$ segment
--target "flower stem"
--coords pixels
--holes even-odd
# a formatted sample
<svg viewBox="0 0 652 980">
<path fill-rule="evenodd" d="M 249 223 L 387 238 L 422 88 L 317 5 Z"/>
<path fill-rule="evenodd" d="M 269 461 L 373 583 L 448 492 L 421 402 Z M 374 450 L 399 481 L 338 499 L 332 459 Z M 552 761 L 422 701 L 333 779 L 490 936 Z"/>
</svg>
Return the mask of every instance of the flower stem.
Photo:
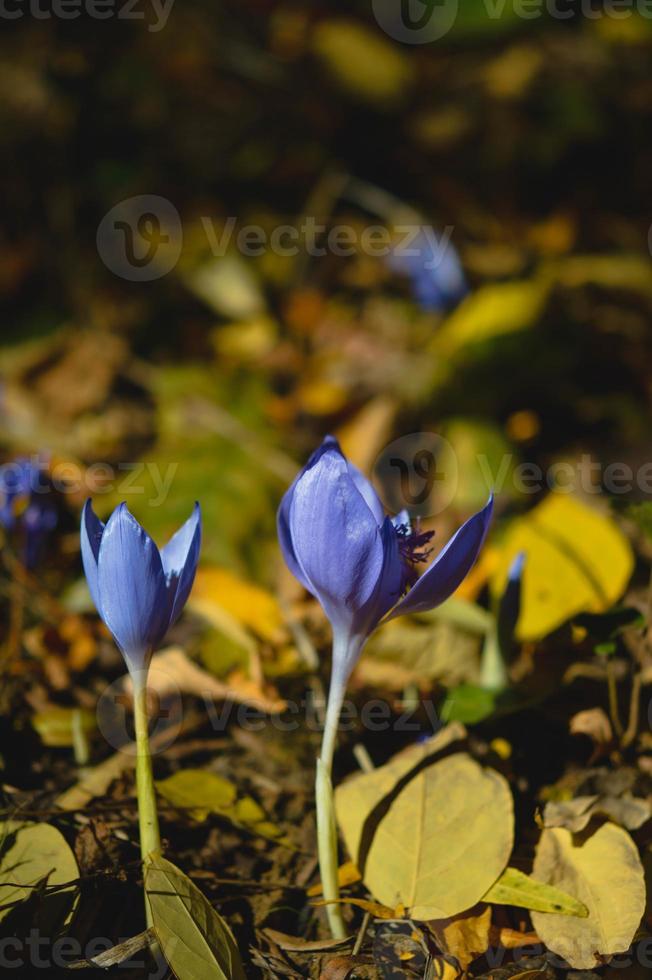
<svg viewBox="0 0 652 980">
<path fill-rule="evenodd" d="M 138 803 L 141 856 L 145 865 L 151 853 L 160 851 L 160 837 L 148 730 L 147 689 L 145 680 L 134 678 L 134 712 L 137 758 L 136 759 L 136 778 Z M 145 900 L 146 919 L 148 927 L 152 925 L 148 902 Z"/>
<path fill-rule="evenodd" d="M 316 796 L 317 838 L 320 874 L 324 901 L 332 904 L 325 905 L 329 926 L 334 939 L 344 938 L 348 935 L 338 903 L 339 898 L 337 833 L 332 782 L 332 765 L 338 726 L 345 690 L 345 683 L 342 679 L 341 672 L 334 671 L 330 686 L 320 754 L 317 763 L 315 792 Z"/>
</svg>

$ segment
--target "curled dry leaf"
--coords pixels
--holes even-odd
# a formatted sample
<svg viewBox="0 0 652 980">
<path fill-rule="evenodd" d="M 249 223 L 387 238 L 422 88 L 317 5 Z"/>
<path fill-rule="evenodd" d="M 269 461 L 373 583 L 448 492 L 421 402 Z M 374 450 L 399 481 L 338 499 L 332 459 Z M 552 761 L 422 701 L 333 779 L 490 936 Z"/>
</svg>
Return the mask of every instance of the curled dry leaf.
<svg viewBox="0 0 652 980">
<path fill-rule="evenodd" d="M 170 647 L 152 657 L 148 680 L 148 688 L 153 690 L 162 699 L 172 693 L 180 692 L 203 698 L 218 700 L 229 700 L 250 705 L 264 712 L 276 714 L 284 710 L 286 702 L 262 689 L 254 682 L 245 678 L 237 681 L 233 679 L 228 683 L 219 680 L 193 662 L 180 647 Z M 132 688 L 128 678 L 125 685 L 128 691 Z"/>
<path fill-rule="evenodd" d="M 652 806 L 648 800 L 635 797 L 628 792 L 620 796 L 580 796 L 569 801 L 557 802 L 551 801 L 546 804 L 543 815 L 543 825 L 547 828 L 563 827 L 574 833 L 580 832 L 586 828 L 594 816 L 604 816 L 629 830 L 639 829 L 652 815 Z"/>
<path fill-rule="evenodd" d="M 85 959 L 74 961 L 67 965 L 67 969 L 82 969 L 92 967 L 100 967 L 106 969 L 110 967 L 119 965 L 149 946 L 155 941 L 156 936 L 153 928 L 149 928 L 139 934 L 111 947 L 95 956 Z"/>
<path fill-rule="evenodd" d="M 602 708 L 594 708 L 578 712 L 570 719 L 569 729 L 571 734 L 585 734 L 595 743 L 596 748 L 601 748 L 611 743 L 613 739 L 613 732 L 610 720 Z"/>
<path fill-rule="evenodd" d="M 287 952 L 308 953 L 331 952 L 337 950 L 344 949 L 353 944 L 353 937 L 347 937 L 343 939 L 321 940 L 312 941 L 287 935 L 272 929 L 268 928 L 262 930 L 262 934 L 272 943 Z"/>
<path fill-rule="evenodd" d="M 480 904 L 473 908 L 448 919 L 430 921 L 427 925 L 433 934 L 439 948 L 443 953 L 453 956 L 464 970 L 480 955 L 486 951 L 490 943 L 491 906 Z"/>
<path fill-rule="evenodd" d="M 320 974 L 319 980 L 347 980 L 355 970 L 357 976 L 360 967 L 367 966 L 374 969 L 374 974 L 367 974 L 370 976 L 375 975 L 375 969 L 373 966 L 373 962 L 370 957 L 362 956 L 337 956 L 329 960 Z"/>
<path fill-rule="evenodd" d="M 561 956 L 575 969 L 592 969 L 610 957 L 629 948 L 643 915 L 645 904 L 644 872 L 636 846 L 627 832 L 611 823 L 606 823 L 587 839 L 581 841 L 564 828 L 544 829 L 537 848 L 533 871 L 534 877 L 568 892 L 584 903 L 589 911 L 588 917 L 583 918 L 536 912 L 532 912 L 533 925 L 546 947 Z"/>
</svg>

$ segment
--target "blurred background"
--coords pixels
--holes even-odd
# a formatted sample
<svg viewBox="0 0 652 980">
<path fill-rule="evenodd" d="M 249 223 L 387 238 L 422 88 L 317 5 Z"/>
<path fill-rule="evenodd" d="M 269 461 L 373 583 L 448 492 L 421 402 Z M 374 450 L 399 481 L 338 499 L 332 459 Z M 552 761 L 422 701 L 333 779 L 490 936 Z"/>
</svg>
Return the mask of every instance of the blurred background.
<svg viewBox="0 0 652 980">
<path fill-rule="evenodd" d="M 446 719 L 484 725 L 474 749 L 504 770 L 517 788 L 518 867 L 528 867 L 535 829 L 532 815 L 573 765 L 577 788 L 588 767 L 630 746 L 632 780 L 652 774 L 648 695 L 652 664 L 650 561 L 652 557 L 652 345 L 651 318 L 652 8 L 648 0 L 315 0 L 0 0 L 0 135 L 5 193 L 0 236 L 0 526 L 0 745 L 6 813 L 60 816 L 75 850 L 85 893 L 77 935 L 130 936 L 141 910 L 133 785 L 118 751 L 131 736 L 119 683 L 125 665 L 94 611 L 82 574 L 78 515 L 87 496 L 104 518 L 122 499 L 161 545 L 201 500 L 205 528 L 201 565 L 188 607 L 149 674 L 165 717 L 190 726 L 155 759 L 158 777 L 193 764 L 200 790 L 207 772 L 236 781 L 240 816 L 220 810 L 216 827 L 165 811 L 163 833 L 178 865 L 189 869 L 248 950 L 261 923 L 289 934 L 310 935 L 305 856 L 314 852 L 312 798 L 317 731 L 305 719 L 288 739 L 287 705 L 323 704 L 330 634 L 323 615 L 282 566 L 275 531 L 275 509 L 295 473 L 328 432 L 370 476 L 390 513 L 407 507 L 440 544 L 496 490 L 495 520 L 480 560 L 451 603 L 393 623 L 373 637 L 351 681 L 351 698 L 387 697 L 396 718 L 413 709 L 418 726 L 376 734 L 361 724 L 349 735 L 378 764 Z M 241 706 L 273 720 L 259 736 L 233 713 Z M 337 778 L 356 764 L 348 747 L 336 761 Z M 521 930 L 523 918 L 499 919 Z"/>
<path fill-rule="evenodd" d="M 67 488 L 60 525 L 71 530 L 70 561 L 78 561 L 73 535 L 78 504 L 92 492 L 102 513 L 123 498 L 158 538 L 176 527 L 196 497 L 203 502 L 206 524 L 205 558 L 270 583 L 275 575 L 274 509 L 295 468 L 328 431 L 338 432 L 352 457 L 370 472 L 391 440 L 415 433 L 438 432 L 453 449 L 459 470 L 445 494 L 454 520 L 486 499 L 489 480 L 477 457 L 502 476 L 499 512 L 529 508 L 546 483 L 527 493 L 507 473 L 524 460 L 546 469 L 554 461 L 600 465 L 590 479 L 599 486 L 604 467 L 615 459 L 637 469 L 649 453 L 652 277 L 649 252 L 652 82 L 652 18 L 643 3 L 422 2 L 291 3 L 124 0 L 7 0 L 0 48 L 1 140 L 6 190 L 0 253 L 2 420 L 0 442 L 5 458 L 45 451 Z M 635 480 L 627 499 L 642 496 Z"/>
</svg>

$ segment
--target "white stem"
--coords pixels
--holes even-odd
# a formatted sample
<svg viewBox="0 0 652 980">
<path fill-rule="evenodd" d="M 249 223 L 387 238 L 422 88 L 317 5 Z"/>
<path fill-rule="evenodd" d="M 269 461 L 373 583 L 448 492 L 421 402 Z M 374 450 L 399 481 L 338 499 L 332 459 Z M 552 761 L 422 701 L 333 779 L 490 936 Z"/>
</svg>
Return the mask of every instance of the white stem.
<svg viewBox="0 0 652 980">
<path fill-rule="evenodd" d="M 330 904 L 326 905 L 327 916 L 332 935 L 335 939 L 346 938 L 347 932 L 339 906 L 338 859 L 338 845 L 332 782 L 332 765 L 340 716 L 346 689 L 346 682 L 349 674 L 348 665 L 354 655 L 349 642 L 344 643 L 335 637 L 333 647 L 333 667 L 328 699 L 320 755 L 317 762 L 315 791 L 316 795 L 317 837 L 320 873 L 324 900 Z"/>
<path fill-rule="evenodd" d="M 160 852 L 161 846 L 158 820 L 156 796 L 153 776 L 151 754 L 149 745 L 146 676 L 141 674 L 138 678 L 133 675 L 135 733 L 137 750 L 136 771 L 141 856 L 144 866 L 152 852 Z M 148 927 L 152 925 L 150 908 L 146 898 L 145 903 L 146 918 Z"/>
</svg>

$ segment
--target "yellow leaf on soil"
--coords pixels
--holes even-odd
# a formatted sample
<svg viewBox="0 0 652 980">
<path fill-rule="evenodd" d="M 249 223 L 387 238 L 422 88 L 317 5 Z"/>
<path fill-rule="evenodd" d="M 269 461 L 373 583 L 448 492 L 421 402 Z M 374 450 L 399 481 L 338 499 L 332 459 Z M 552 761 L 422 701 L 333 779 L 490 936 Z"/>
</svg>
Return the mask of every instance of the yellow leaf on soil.
<svg viewBox="0 0 652 980">
<path fill-rule="evenodd" d="M 483 768 L 468 755 L 460 752 L 428 764 L 429 758 L 459 738 L 464 727 L 453 724 L 423 745 L 415 745 L 375 771 L 358 775 L 336 790 L 336 813 L 349 851 L 361 871 L 364 883 L 377 900 L 391 908 L 402 902 L 416 920 L 443 919 L 465 910 L 477 903 L 506 867 L 513 843 L 513 805 L 508 783 L 498 772 Z"/>
<path fill-rule="evenodd" d="M 166 960 L 178 980 L 245 980 L 245 974 L 236 943 L 227 924 L 189 878 L 171 863 L 158 855 L 151 855 L 145 867 L 145 888 L 154 928 Z"/>
<path fill-rule="evenodd" d="M 626 831 L 610 823 L 605 823 L 593 834 L 582 842 L 564 828 L 544 829 L 537 848 L 533 870 L 533 877 L 566 891 L 585 904 L 589 912 L 588 918 L 581 918 L 532 911 L 532 922 L 543 943 L 566 960 L 575 969 L 588 970 L 600 965 L 601 959 L 628 950 L 644 913 L 645 905 L 644 871 L 634 842 Z"/>
<path fill-rule="evenodd" d="M 343 18 L 333 18 L 319 22 L 313 33 L 312 42 L 313 50 L 322 60 L 340 85 L 352 94 L 365 101 L 373 103 L 394 102 L 402 97 L 413 78 L 413 68 L 409 58 L 379 32 L 354 21 Z"/>
<path fill-rule="evenodd" d="M 484 953 L 490 945 L 491 907 L 487 905 L 479 905 L 468 911 L 444 920 L 434 920 L 428 923 L 428 927 L 435 937 L 438 947 L 444 952 L 454 957 L 464 970 L 480 955 Z"/>
<path fill-rule="evenodd" d="M 512 522 L 502 542 L 500 559 L 491 581 L 493 594 L 501 595 L 504 590 L 510 565 L 517 554 L 522 551 L 527 555 L 523 577 L 521 611 L 517 632 L 521 640 L 533 640 L 541 638 L 581 611 L 600 612 L 610 607 L 622 595 L 632 573 L 634 560 L 629 541 L 612 520 L 570 495 L 553 493 L 526 515 Z"/>
<path fill-rule="evenodd" d="M 215 607 L 224 611 L 242 626 L 246 627 L 263 639 L 272 642 L 282 639 L 284 631 L 282 614 L 276 598 L 258 585 L 245 581 L 226 569 L 215 567 L 205 567 L 198 570 L 192 594 L 190 605 L 213 622 Z M 224 625 L 220 616 L 216 625 Z"/>
</svg>

